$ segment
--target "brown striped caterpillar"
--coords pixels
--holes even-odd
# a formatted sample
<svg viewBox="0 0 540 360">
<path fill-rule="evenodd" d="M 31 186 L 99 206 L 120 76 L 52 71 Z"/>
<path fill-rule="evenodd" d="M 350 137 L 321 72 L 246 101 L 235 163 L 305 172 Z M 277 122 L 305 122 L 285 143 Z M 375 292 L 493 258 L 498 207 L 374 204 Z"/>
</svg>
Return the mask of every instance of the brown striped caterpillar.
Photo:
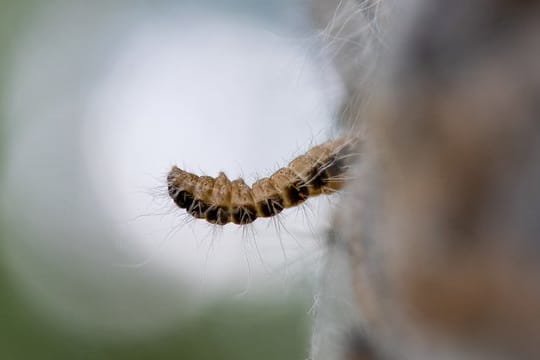
<svg viewBox="0 0 540 360">
<path fill-rule="evenodd" d="M 242 225 L 251 223 L 259 217 L 271 217 L 280 213 L 283 209 L 296 206 L 302 203 L 310 197 L 322 194 L 331 194 L 343 187 L 345 180 L 344 176 L 349 164 L 354 146 L 357 142 L 357 138 L 342 137 L 313 147 L 304 154 L 295 158 L 285 167 L 281 168 L 269 177 L 263 178 L 257 181 L 250 187 L 240 178 L 232 181 L 222 172 L 215 178 L 208 176 L 198 176 L 173 166 L 167 177 L 168 193 L 178 207 L 184 209 L 195 218 L 204 219 L 213 224 L 223 225 L 231 222 Z"/>
</svg>

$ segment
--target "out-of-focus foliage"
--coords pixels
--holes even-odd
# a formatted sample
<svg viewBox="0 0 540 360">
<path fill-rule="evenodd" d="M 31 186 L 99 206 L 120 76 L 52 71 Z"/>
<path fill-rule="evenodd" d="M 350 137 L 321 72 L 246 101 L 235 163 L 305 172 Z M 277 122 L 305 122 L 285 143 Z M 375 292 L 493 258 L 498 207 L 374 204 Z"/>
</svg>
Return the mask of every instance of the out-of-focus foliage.
<svg viewBox="0 0 540 360">
<path fill-rule="evenodd" d="M 0 166 L 4 158 L 4 143 L 3 139 L 6 135 L 3 130 L 4 126 L 4 99 L 5 85 L 8 75 L 7 62 L 12 43 L 23 26 L 24 14 L 31 5 L 32 1 L 19 2 L 12 0 L 4 0 L 0 2 L 0 89 Z M 0 184 L 1 184 L 1 176 L 2 172 L 0 167 Z"/>
<path fill-rule="evenodd" d="M 306 353 L 307 324 L 300 312 L 302 308 L 299 303 L 286 306 L 275 304 L 250 304 L 240 303 L 219 304 L 206 310 L 202 315 L 180 329 L 168 331 L 152 337 L 126 341 L 116 341 L 98 340 L 66 332 L 43 319 L 24 303 L 7 278 L 6 273 L 2 271 L 0 281 L 1 296 L 0 301 L 0 358 L 5 359 L 171 359 L 273 359 L 303 359 Z"/>
</svg>

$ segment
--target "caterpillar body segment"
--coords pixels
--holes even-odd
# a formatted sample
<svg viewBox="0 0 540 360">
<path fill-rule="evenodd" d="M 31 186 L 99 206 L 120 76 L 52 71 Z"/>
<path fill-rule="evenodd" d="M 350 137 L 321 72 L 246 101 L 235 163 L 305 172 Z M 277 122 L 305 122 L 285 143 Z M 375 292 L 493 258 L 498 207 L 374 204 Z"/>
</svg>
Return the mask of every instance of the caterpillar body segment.
<svg viewBox="0 0 540 360">
<path fill-rule="evenodd" d="M 198 219 L 204 219 L 213 224 L 223 225 L 231 222 L 236 224 L 243 225 L 251 223 L 259 217 L 271 217 L 277 215 L 286 208 L 297 206 L 311 197 L 323 194 L 330 194 L 342 188 L 344 184 L 344 175 L 349 164 L 356 139 L 343 137 L 323 143 L 312 148 L 306 153 L 295 158 L 287 166 L 280 169 L 270 176 L 257 181 L 250 187 L 241 179 L 231 180 L 222 172 L 215 178 L 208 176 L 199 176 L 188 172 L 174 166 L 169 173 L 167 179 L 169 195 L 178 207 L 186 209 L 189 214 Z"/>
</svg>

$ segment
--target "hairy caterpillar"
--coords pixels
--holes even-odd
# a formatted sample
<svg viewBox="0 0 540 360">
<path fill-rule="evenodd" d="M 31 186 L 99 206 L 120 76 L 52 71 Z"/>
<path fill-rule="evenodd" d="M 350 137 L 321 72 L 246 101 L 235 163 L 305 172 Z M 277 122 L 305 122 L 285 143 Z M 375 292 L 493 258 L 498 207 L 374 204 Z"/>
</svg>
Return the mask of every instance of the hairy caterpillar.
<svg viewBox="0 0 540 360">
<path fill-rule="evenodd" d="M 257 181 L 250 188 L 241 178 L 230 181 L 222 171 L 216 178 L 208 176 L 200 176 L 184 171 L 174 165 L 167 177 L 168 193 L 178 207 L 184 209 L 195 218 L 204 219 L 213 224 L 223 225 L 231 222 L 237 224 L 243 225 L 251 223 L 260 217 L 271 217 L 280 213 L 283 209 L 293 207 L 302 203 L 310 197 L 322 194 L 331 194 L 342 188 L 345 180 L 344 175 L 349 165 L 354 145 L 358 142 L 356 138 L 341 137 L 313 147 L 304 154 L 295 158 L 285 167 L 281 168 L 269 177 L 263 178 Z"/>
</svg>

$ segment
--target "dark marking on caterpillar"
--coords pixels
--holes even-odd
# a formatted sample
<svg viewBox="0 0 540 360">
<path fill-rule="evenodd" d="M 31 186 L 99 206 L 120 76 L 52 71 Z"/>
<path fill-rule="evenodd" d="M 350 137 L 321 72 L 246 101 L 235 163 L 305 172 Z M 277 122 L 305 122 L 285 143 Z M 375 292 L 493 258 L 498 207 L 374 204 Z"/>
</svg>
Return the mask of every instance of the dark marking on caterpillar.
<svg viewBox="0 0 540 360">
<path fill-rule="evenodd" d="M 300 205 L 310 197 L 322 194 L 331 194 L 341 189 L 345 182 L 345 174 L 351 161 L 357 138 L 342 137 L 313 147 L 304 154 L 295 158 L 285 167 L 281 168 L 269 177 L 263 178 L 257 181 L 250 187 L 240 178 L 232 181 L 222 172 L 215 178 L 208 176 L 198 176 L 173 166 L 167 177 L 168 193 L 178 207 L 184 209 L 195 218 L 204 219 L 213 224 L 222 225 L 229 223 L 244 225 L 252 222 L 259 218 L 271 217 L 281 213 L 284 209 Z"/>
</svg>

